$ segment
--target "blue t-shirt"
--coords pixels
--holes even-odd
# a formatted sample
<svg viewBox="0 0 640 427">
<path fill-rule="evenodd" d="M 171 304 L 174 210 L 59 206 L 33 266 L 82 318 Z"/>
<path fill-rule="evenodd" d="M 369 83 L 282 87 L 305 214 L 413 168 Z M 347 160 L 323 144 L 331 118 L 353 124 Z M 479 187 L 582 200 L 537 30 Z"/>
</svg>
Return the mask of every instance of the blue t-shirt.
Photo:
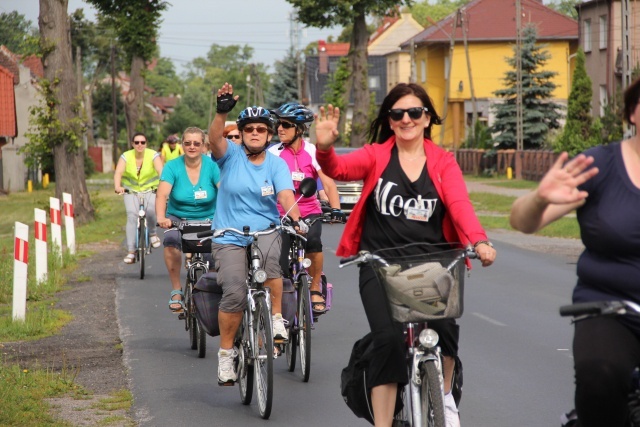
<svg viewBox="0 0 640 427">
<path fill-rule="evenodd" d="M 262 164 L 254 165 L 248 160 L 243 147 L 227 140 L 227 151 L 217 162 L 221 171 L 221 181 L 216 214 L 213 223 L 213 228 L 217 229 L 230 227 L 242 230 L 244 226 L 249 226 L 251 231 L 266 230 L 272 223 L 279 224 L 279 215 L 277 207 L 277 194 L 284 190 L 293 190 L 293 184 L 289 169 L 284 160 L 268 152 Z M 216 243 L 246 246 L 249 241 L 230 234 L 216 239 Z"/>
<path fill-rule="evenodd" d="M 594 164 L 599 170 L 598 174 L 579 187 L 583 190 L 588 191 L 589 195 L 584 205 L 577 210 L 577 216 L 585 249 L 577 263 L 578 283 L 574 291 L 573 298 L 575 302 L 624 299 L 640 303 L 640 216 L 640 189 L 632 183 L 623 160 L 620 142 L 590 149 L 584 153 L 595 158 Z M 640 333 L 640 322 L 634 322 L 636 331 Z"/>
<path fill-rule="evenodd" d="M 194 186 L 188 177 L 184 160 L 184 156 L 168 161 L 164 166 L 160 180 L 169 183 L 172 187 L 169 197 L 166 213 L 182 219 L 195 220 L 211 220 L 214 216 L 218 194 L 217 186 L 220 181 L 220 170 L 217 164 L 209 157 L 203 155 L 201 168 L 198 182 Z"/>
</svg>

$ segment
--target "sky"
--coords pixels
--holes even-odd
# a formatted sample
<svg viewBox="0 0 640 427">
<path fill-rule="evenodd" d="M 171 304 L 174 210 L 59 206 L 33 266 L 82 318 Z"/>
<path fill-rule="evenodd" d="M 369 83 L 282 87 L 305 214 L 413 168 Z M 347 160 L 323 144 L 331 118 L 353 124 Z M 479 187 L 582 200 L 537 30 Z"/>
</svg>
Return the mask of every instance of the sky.
<svg viewBox="0 0 640 427">
<path fill-rule="evenodd" d="M 163 12 L 159 35 L 160 56 L 171 59 L 179 73 L 183 71 L 186 64 L 197 57 L 205 57 L 211 45 L 215 43 L 224 46 L 233 44 L 248 45 L 254 48 L 253 61 L 269 65 L 272 72 L 275 61 L 283 59 L 292 44 L 289 17 L 293 7 L 284 0 L 169 0 L 170 6 Z M 31 21 L 34 26 L 38 26 L 39 0 L 0 0 L 0 13 L 16 11 Z M 314 41 L 339 35 L 341 28 L 326 29 L 306 28 L 300 25 L 300 49 Z M 96 10 L 83 0 L 69 0 L 68 13 L 83 7 L 86 17 L 94 18 Z"/>
</svg>

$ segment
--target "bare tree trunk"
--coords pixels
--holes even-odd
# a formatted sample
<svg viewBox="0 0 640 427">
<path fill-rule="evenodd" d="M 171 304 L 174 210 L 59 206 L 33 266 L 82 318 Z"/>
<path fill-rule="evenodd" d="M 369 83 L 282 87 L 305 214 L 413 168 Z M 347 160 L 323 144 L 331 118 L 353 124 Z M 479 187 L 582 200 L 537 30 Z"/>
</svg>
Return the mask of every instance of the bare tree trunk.
<svg viewBox="0 0 640 427">
<path fill-rule="evenodd" d="M 74 129 L 73 123 L 74 119 L 78 120 L 78 116 L 74 109 L 74 105 L 79 105 L 80 100 L 75 97 L 77 89 L 72 60 L 68 17 L 67 12 L 68 0 L 40 0 L 39 30 L 46 47 L 43 57 L 44 77 L 51 83 L 58 102 L 57 113 L 63 132 Z M 79 222 L 86 222 L 94 218 L 94 210 L 87 190 L 84 171 L 84 151 L 82 143 L 76 144 L 66 135 L 62 142 L 53 146 L 54 166 L 56 177 L 56 196 L 62 200 L 62 192 L 70 193 L 73 199 L 74 215 Z M 77 133 L 77 138 L 81 140 L 81 134 Z M 54 84 L 57 79 L 58 83 Z"/>
<path fill-rule="evenodd" d="M 131 141 L 139 120 L 142 113 L 143 101 L 144 81 L 142 76 L 142 72 L 144 65 L 144 60 L 138 56 L 134 56 L 132 60 L 130 78 L 130 88 L 125 98 L 125 115 L 127 127 L 128 141 Z"/>
<path fill-rule="evenodd" d="M 368 85 L 368 62 L 367 47 L 369 34 L 366 25 L 365 14 L 362 9 L 355 18 L 353 31 L 351 39 L 351 50 L 350 55 L 353 55 L 352 62 L 352 74 L 354 103 L 350 143 L 351 146 L 356 147 L 362 146 L 366 141 L 366 137 L 369 123 L 368 119 L 370 104 L 370 93 Z"/>
</svg>

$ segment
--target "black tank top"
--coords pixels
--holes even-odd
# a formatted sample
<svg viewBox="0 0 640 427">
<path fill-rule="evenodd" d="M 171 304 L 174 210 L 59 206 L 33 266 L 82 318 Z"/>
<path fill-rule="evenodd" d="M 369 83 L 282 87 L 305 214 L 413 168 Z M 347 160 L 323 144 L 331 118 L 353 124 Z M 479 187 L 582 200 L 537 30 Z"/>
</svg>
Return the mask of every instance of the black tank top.
<svg viewBox="0 0 640 427">
<path fill-rule="evenodd" d="M 426 163 L 419 178 L 412 183 L 401 168 L 396 145 L 392 150 L 390 161 L 372 193 L 366 201 L 366 210 L 360 249 L 371 251 L 414 243 L 424 243 L 437 244 L 446 243 L 443 233 L 442 226 L 445 210 L 443 204 L 427 171 Z M 425 251 L 421 248 L 407 249 L 398 252 L 398 256 L 410 255 Z"/>
</svg>

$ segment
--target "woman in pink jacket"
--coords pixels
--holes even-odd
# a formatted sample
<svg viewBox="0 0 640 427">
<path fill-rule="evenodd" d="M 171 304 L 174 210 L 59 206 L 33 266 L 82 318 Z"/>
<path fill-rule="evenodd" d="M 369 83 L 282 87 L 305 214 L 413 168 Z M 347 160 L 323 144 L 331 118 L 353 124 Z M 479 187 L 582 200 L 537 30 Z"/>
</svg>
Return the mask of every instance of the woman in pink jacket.
<svg viewBox="0 0 640 427">
<path fill-rule="evenodd" d="M 347 155 L 337 156 L 332 146 L 338 135 L 339 110 L 329 105 L 327 111 L 322 108 L 317 123 L 317 160 L 327 175 L 339 181 L 364 180 L 362 195 L 348 220 L 336 253 L 340 256 L 351 256 L 362 250 L 372 251 L 415 243 L 473 245 L 484 267 L 491 265 L 495 259 L 496 252 L 476 216 L 468 195 L 461 171 L 452 153 L 436 146 L 430 138 L 432 125 L 441 123 L 431 100 L 423 88 L 416 84 L 400 83 L 392 89 L 383 101 L 377 118 L 372 122 L 369 134 L 373 143 Z M 408 383 L 401 327 L 388 314 L 386 295 L 378 283 L 372 268 L 361 267 L 359 283 L 361 298 L 373 336 L 374 350 L 367 374 L 376 426 L 391 426 L 397 387 Z M 430 322 L 429 326 L 438 332 L 444 360 L 446 420 L 448 426 L 460 426 L 458 410 L 451 392 L 453 376 L 458 347 L 459 327 L 453 318 Z M 412 248 L 401 248 L 397 256 L 412 255 Z"/>
</svg>

